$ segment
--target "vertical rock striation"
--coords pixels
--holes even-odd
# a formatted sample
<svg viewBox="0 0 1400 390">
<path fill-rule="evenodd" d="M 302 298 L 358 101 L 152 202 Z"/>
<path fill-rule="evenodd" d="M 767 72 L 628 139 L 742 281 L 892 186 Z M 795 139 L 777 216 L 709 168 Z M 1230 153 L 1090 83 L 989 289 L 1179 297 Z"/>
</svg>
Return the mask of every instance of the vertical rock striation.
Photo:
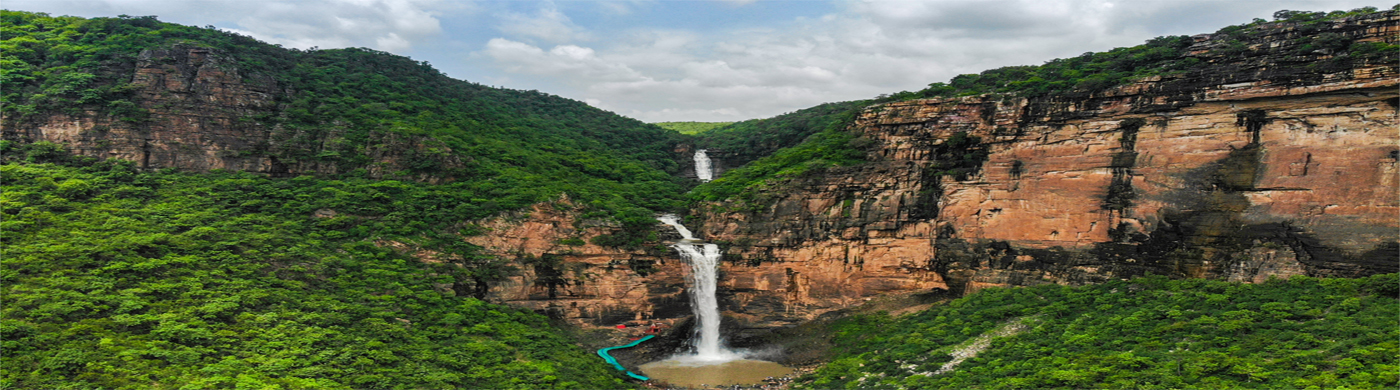
<svg viewBox="0 0 1400 390">
<path fill-rule="evenodd" d="M 373 130 L 364 144 L 346 143 L 344 123 L 332 123 L 317 129 L 295 129 L 273 124 L 284 114 L 285 103 L 298 92 L 266 75 L 241 71 L 236 58 L 213 48 L 182 44 L 142 50 L 133 62 L 115 62 L 105 71 L 130 75 L 131 102 L 149 115 L 132 121 L 99 112 L 96 106 L 50 113 L 43 118 L 21 121 L 6 118 L 0 122 L 0 137 L 23 142 L 47 141 L 65 145 L 74 154 L 102 159 L 115 158 L 134 162 L 144 169 L 173 168 L 194 171 L 219 169 L 255 172 L 276 175 L 341 173 L 364 167 L 372 177 L 384 177 L 427 158 L 445 168 L 461 168 L 460 158 L 450 153 L 431 153 L 427 150 L 451 150 L 427 137 L 405 135 Z M 329 157 L 363 151 L 368 162 L 343 162 Z M 420 174 L 415 180 L 435 182 L 452 179 Z"/>
<path fill-rule="evenodd" d="M 1343 69 L 1311 66 L 1308 61 L 1330 62 L 1327 52 L 1303 59 L 1267 53 L 1291 53 L 1298 33 L 1287 23 L 1267 25 L 1250 45 L 1266 51 L 1256 56 L 1223 58 L 1216 49 L 1226 37 L 1197 36 L 1192 55 L 1213 65 L 1189 74 L 1153 77 L 1102 92 L 1045 97 L 982 96 L 897 102 L 867 108 L 850 130 L 874 141 L 864 165 L 813 172 L 773 185 L 766 196 L 751 202 L 709 203 L 694 213 L 704 222 L 700 234 L 729 248 L 723 283 L 730 299 L 724 307 L 731 315 L 770 325 L 799 321 L 885 293 L 945 289 L 960 294 L 991 286 L 1088 283 L 1149 273 L 1255 282 L 1298 274 L 1349 277 L 1396 271 L 1400 191 L 1397 182 L 1399 75 L 1394 60 L 1353 60 Z M 1325 28 L 1364 41 L 1396 42 L 1400 16 L 1389 12 L 1337 21 Z"/>
<path fill-rule="evenodd" d="M 653 247 L 632 250 L 600 246 L 589 242 L 593 237 L 614 232 L 618 227 L 602 221 L 584 218 L 584 209 L 563 196 L 559 201 L 537 204 L 526 210 L 478 221 L 483 234 L 464 238 L 468 242 L 483 247 L 485 252 L 509 260 L 516 271 L 503 280 L 491 284 L 487 300 L 531 309 L 572 323 L 583 328 L 610 328 L 621 323 L 664 322 L 673 326 L 691 316 L 685 278 L 688 267 L 671 248 Z M 658 231 L 679 238 L 668 226 L 658 224 Z"/>
<path fill-rule="evenodd" d="M 271 78 L 240 75 L 232 60 L 207 48 L 181 45 L 166 48 L 141 51 L 137 59 L 129 86 L 135 91 L 133 101 L 151 113 L 147 121 L 132 122 L 100 115 L 96 112 L 54 113 L 43 119 L 29 123 L 8 123 L 4 130 L 6 138 L 49 141 L 66 145 L 76 154 L 101 158 L 117 158 L 135 162 L 144 168 L 178 167 L 198 170 L 221 169 L 257 171 L 271 171 L 273 163 L 264 155 L 268 146 L 270 130 L 253 118 L 276 109 L 274 95 L 285 92 Z"/>
</svg>

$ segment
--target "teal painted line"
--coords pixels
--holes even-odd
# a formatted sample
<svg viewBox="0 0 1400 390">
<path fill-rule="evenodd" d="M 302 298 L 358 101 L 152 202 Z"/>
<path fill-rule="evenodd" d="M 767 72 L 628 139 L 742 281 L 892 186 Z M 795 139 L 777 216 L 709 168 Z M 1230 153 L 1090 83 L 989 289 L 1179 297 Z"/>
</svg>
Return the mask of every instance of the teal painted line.
<svg viewBox="0 0 1400 390">
<path fill-rule="evenodd" d="M 628 376 L 636 379 L 645 381 L 650 379 L 648 377 L 632 373 L 624 368 L 616 359 L 611 356 L 608 352 L 615 349 L 631 348 L 654 337 L 654 335 L 649 335 L 624 345 L 604 348 L 597 350 L 597 354 L 610 364 L 614 366 L 617 370 L 622 371 Z"/>
</svg>

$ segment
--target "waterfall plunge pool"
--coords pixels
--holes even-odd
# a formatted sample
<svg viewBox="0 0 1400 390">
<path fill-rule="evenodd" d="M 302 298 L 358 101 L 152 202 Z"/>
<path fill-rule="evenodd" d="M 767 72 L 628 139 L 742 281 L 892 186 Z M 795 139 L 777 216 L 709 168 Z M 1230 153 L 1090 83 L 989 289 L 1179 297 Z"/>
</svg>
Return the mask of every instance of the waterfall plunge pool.
<svg viewBox="0 0 1400 390">
<path fill-rule="evenodd" d="M 717 276 L 721 252 L 717 245 L 704 242 L 695 238 L 690 230 L 681 225 L 676 215 L 664 215 L 657 217 L 660 221 L 674 228 L 684 239 L 671 245 L 693 267 L 689 277 L 692 305 L 698 324 L 693 342 L 695 353 L 641 365 L 640 370 L 649 377 L 676 386 L 692 387 L 746 385 L 758 384 L 771 377 L 780 377 L 793 373 L 793 369 L 774 362 L 746 359 L 744 355 L 724 348 L 719 332 L 720 318 L 716 296 Z M 697 164 L 703 154 L 703 150 L 697 153 Z"/>
<path fill-rule="evenodd" d="M 683 358 L 659 361 L 641 365 L 640 370 L 651 378 L 674 386 L 699 387 L 743 385 L 750 385 L 762 383 L 769 377 L 777 378 L 793 373 L 793 369 L 774 362 L 745 359 L 722 361 L 702 361 Z"/>
</svg>

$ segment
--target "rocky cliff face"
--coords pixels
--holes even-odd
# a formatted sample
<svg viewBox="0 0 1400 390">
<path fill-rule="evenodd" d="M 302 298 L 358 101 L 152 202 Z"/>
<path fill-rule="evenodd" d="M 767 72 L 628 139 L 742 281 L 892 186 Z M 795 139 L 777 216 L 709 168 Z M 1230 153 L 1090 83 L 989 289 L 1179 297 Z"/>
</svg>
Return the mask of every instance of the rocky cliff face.
<svg viewBox="0 0 1400 390">
<path fill-rule="evenodd" d="M 1221 55 L 1225 38 L 1199 35 L 1191 55 L 1215 65 L 1200 73 L 1151 78 L 1100 93 L 1053 97 L 985 96 L 900 102 L 867 108 L 851 129 L 869 141 L 868 164 L 815 172 L 780 183 L 756 203 L 712 203 L 694 211 L 687 225 L 728 252 L 721 273 L 721 303 L 731 326 L 760 328 L 790 325 L 885 294 L 947 290 L 956 294 L 993 286 L 1088 283 L 1149 273 L 1255 282 L 1292 275 L 1351 276 L 1397 271 L 1400 161 L 1397 70 L 1394 61 L 1352 61 L 1337 69 L 1336 53 L 1294 57 L 1262 55 L 1231 59 Z M 133 123 L 91 112 L 65 112 L 22 123 L 4 120 L 4 138 L 63 143 L 79 155 L 137 161 L 143 168 L 230 169 L 276 174 L 333 173 L 366 166 L 374 175 L 401 170 L 412 152 L 433 147 L 432 140 L 382 133 L 365 142 L 371 165 L 344 166 L 314 158 L 278 159 L 293 147 L 303 157 L 338 151 L 334 123 L 324 135 L 269 125 L 293 91 L 270 78 L 241 73 L 228 56 L 206 48 L 177 45 L 142 52 L 130 73 L 136 102 L 150 117 Z M 623 250 L 592 245 L 588 240 L 617 228 L 585 218 L 581 208 L 565 200 L 479 222 L 487 233 L 466 239 L 514 262 L 518 272 L 491 287 L 487 298 L 548 313 L 583 326 L 606 327 L 629 321 L 660 321 L 678 325 L 690 314 L 684 279 L 688 268 L 669 247 Z M 1392 12 L 1334 23 L 1327 32 L 1396 44 L 1400 19 Z M 1286 52 L 1300 32 L 1282 23 L 1249 44 L 1250 50 Z M 718 171 L 731 166 L 723 151 L 710 150 Z M 674 151 L 686 162 L 695 151 L 683 147 Z"/>
<path fill-rule="evenodd" d="M 585 218 L 584 209 L 564 197 L 555 202 L 537 204 L 529 209 L 476 222 L 484 234 L 464 238 L 469 242 L 483 247 L 486 252 L 508 260 L 515 271 L 503 281 L 492 283 L 487 300 L 528 308 L 572 323 L 582 328 L 610 328 L 616 325 L 662 322 L 676 327 L 691 315 L 685 279 L 689 268 L 670 247 L 658 246 L 632 250 L 599 246 L 589 241 L 600 235 L 612 233 L 619 227 L 604 221 Z M 664 225 L 658 225 L 657 229 L 671 239 L 681 238 Z"/>
<path fill-rule="evenodd" d="M 1223 37 L 1197 36 L 1193 56 L 1221 63 L 1194 74 L 1152 78 L 1104 92 L 1076 97 L 1034 98 L 984 96 L 899 102 L 867 108 L 852 129 L 873 142 L 866 165 L 815 172 L 787 180 L 755 203 L 714 203 L 694 212 L 702 237 L 728 245 L 722 286 L 728 298 L 723 307 L 733 316 L 773 325 L 803 320 L 884 293 L 938 289 L 967 292 L 991 286 L 1089 283 L 1150 273 L 1256 282 L 1289 275 L 1356 276 L 1397 270 L 1398 187 L 1397 70 L 1393 61 L 1365 62 L 1334 71 L 1302 72 L 1297 60 L 1263 57 L 1229 61 L 1214 57 Z M 1398 17 L 1392 13 L 1337 22 L 1329 31 L 1358 37 L 1358 41 L 1396 41 Z M 1284 23 L 1250 45 L 1285 52 L 1297 34 Z"/>
<path fill-rule="evenodd" d="M 678 144 L 673 151 L 679 157 L 677 161 L 681 161 L 681 168 L 677 176 L 689 179 L 699 180 L 694 157 L 698 150 L 694 145 L 686 144 Z M 719 149 L 706 149 L 706 153 L 711 162 L 711 171 L 712 177 L 718 177 L 731 168 L 742 165 L 734 163 L 729 156 L 729 153 Z"/>
<path fill-rule="evenodd" d="M 868 107 L 851 129 L 871 141 L 866 165 L 812 172 L 779 184 L 755 203 L 711 203 L 693 212 L 687 224 L 703 238 L 726 248 L 720 294 L 729 334 L 792 325 L 884 295 L 939 292 L 961 294 L 992 286 L 1090 283 L 1151 273 L 1250 282 L 1294 275 L 1353 276 L 1396 271 L 1400 160 L 1397 70 L 1394 64 L 1358 64 L 1342 71 L 1317 74 L 1274 68 L 1279 59 L 1253 58 L 1212 67 L 1210 73 L 1151 78 L 1094 95 L 1035 99 L 987 96 L 909 101 Z M 629 251 L 585 243 L 617 227 L 581 219 L 582 211 L 566 201 L 538 205 L 531 211 L 479 222 L 488 232 L 468 240 L 514 262 L 520 272 L 491 289 L 490 299 L 549 313 L 586 328 L 657 321 L 682 327 L 690 314 L 684 279 L 688 266 L 668 247 Z M 1384 16 L 1333 26 L 1363 40 L 1396 39 L 1397 17 Z M 1195 54 L 1209 61 L 1218 38 L 1198 36 Z M 1286 46 L 1291 34 L 1284 27 L 1254 46 Z M 675 152 L 688 156 L 695 151 L 683 147 Z"/>
<path fill-rule="evenodd" d="M 369 164 L 347 164 L 315 158 L 290 158 L 286 156 L 320 156 L 339 153 L 343 147 L 335 125 L 314 135 L 303 129 L 289 129 L 267 125 L 269 119 L 282 115 L 283 103 L 296 92 L 265 75 L 241 73 L 235 59 L 214 49 L 181 44 L 168 47 L 141 51 L 134 64 L 116 64 L 135 67 L 110 71 L 131 74 L 128 86 L 134 91 L 130 101 L 149 115 L 139 120 L 125 120 L 101 113 L 94 107 L 77 111 L 54 112 L 43 118 L 20 122 L 4 119 L 0 132 L 4 139 L 26 142 L 46 141 L 63 144 L 74 154 L 102 159 L 114 158 L 132 161 L 147 169 L 170 168 L 195 171 L 218 169 L 247 171 L 277 175 L 292 175 L 304 173 L 334 174 L 358 168 L 367 168 L 372 177 L 382 177 L 391 172 L 403 170 L 410 162 L 406 154 L 437 157 L 444 168 L 458 167 L 462 164 L 451 153 L 414 153 L 430 148 L 445 148 L 431 139 L 375 131 L 364 153 L 373 161 Z M 416 179 L 433 182 L 445 179 L 425 175 Z"/>
<path fill-rule="evenodd" d="M 44 119 L 23 124 L 7 123 L 6 138 L 41 140 L 65 144 L 76 154 L 101 158 L 118 158 L 139 163 L 143 167 L 176 167 L 202 170 L 217 169 L 269 171 L 273 162 L 258 153 L 260 149 L 265 152 L 270 131 L 252 118 L 276 109 L 275 95 L 283 92 L 271 79 L 255 77 L 243 78 L 227 58 L 204 48 L 177 45 L 170 48 L 143 51 L 138 58 L 130 85 L 135 90 L 136 102 L 151 113 L 149 122 L 139 123 L 103 116 L 93 111 L 77 113 L 55 113 Z"/>
</svg>

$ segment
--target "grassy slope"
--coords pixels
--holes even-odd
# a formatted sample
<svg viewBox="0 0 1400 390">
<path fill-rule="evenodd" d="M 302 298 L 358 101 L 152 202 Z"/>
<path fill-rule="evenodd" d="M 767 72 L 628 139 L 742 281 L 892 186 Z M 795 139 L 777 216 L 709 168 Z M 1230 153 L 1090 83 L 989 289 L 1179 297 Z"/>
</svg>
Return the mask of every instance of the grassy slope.
<svg viewBox="0 0 1400 390">
<path fill-rule="evenodd" d="M 1169 280 L 1160 276 L 1081 287 L 1046 286 L 987 290 L 920 313 L 898 318 L 878 314 L 852 316 L 834 326 L 837 358 L 805 379 L 803 388 L 913 389 L 918 388 L 1377 388 L 1394 388 L 1400 375 L 1400 325 L 1394 315 L 1400 308 L 1400 277 L 1391 274 L 1359 279 L 1325 279 L 1298 277 L 1255 285 L 1203 280 Z M 930 375 L 953 357 L 948 353 L 982 334 L 1013 322 L 1025 323 L 1029 329 L 1019 334 L 993 339 L 989 348 L 946 374 Z"/>
<path fill-rule="evenodd" d="M 675 131 L 682 134 L 693 135 L 733 124 L 735 122 L 659 122 L 654 124 L 663 128 Z"/>
</svg>

